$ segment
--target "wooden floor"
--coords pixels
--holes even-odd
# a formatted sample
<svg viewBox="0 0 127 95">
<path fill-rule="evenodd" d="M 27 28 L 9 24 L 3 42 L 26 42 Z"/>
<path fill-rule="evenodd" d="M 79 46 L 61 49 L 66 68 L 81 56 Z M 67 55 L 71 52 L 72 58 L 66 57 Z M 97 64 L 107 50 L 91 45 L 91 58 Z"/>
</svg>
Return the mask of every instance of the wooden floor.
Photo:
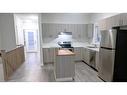
<svg viewBox="0 0 127 95">
<path fill-rule="evenodd" d="M 25 63 L 11 76 L 8 82 L 55 82 L 55 81 L 53 70 L 53 64 L 49 64 L 42 66 L 41 65 L 39 59 L 39 57 L 37 53 L 31 53 L 27 55 Z M 102 80 L 97 76 L 97 72 L 87 65 L 85 63 L 81 62 L 76 62 L 75 65 L 75 80 L 73 81 L 78 82 L 102 82 Z"/>
</svg>

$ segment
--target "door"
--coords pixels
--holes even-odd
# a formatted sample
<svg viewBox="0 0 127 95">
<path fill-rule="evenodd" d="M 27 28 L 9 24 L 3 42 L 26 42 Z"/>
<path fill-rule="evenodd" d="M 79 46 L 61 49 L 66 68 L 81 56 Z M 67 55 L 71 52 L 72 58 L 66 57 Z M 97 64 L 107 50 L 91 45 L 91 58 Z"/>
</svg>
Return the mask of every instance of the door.
<svg viewBox="0 0 127 95">
<path fill-rule="evenodd" d="M 112 50 L 100 48 L 100 51 L 99 56 L 100 60 L 98 66 L 98 73 L 99 77 L 101 77 L 104 81 L 108 81 L 109 82 L 113 80 L 113 74 L 114 66 L 114 62 L 115 50 Z"/>
<path fill-rule="evenodd" d="M 117 31 L 114 29 L 110 30 L 105 30 L 101 31 L 101 47 L 114 48 L 115 48 L 116 38 Z"/>
<path fill-rule="evenodd" d="M 114 81 L 119 82 L 127 82 L 127 30 L 120 30 L 118 31 L 117 40 L 116 47 L 115 62 L 115 66 L 114 69 L 115 67 L 114 72 Z"/>
<path fill-rule="evenodd" d="M 37 36 L 38 38 L 37 34 L 37 30 L 29 30 L 25 29 L 24 32 L 24 43 L 26 52 L 37 52 Z"/>
</svg>

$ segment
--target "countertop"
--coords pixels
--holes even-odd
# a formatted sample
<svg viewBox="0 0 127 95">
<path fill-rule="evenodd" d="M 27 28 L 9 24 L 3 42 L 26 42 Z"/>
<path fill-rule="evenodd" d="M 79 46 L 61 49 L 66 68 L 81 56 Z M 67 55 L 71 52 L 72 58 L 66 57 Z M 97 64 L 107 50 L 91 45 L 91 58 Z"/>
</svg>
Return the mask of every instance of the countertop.
<svg viewBox="0 0 127 95">
<path fill-rule="evenodd" d="M 73 42 L 72 45 L 72 47 L 80 47 L 87 48 L 87 49 L 99 52 L 99 48 L 91 48 L 87 47 L 91 44 L 79 42 Z M 60 46 L 56 43 L 43 43 L 43 47 L 41 48 L 60 48 Z"/>
<path fill-rule="evenodd" d="M 88 48 L 87 46 L 87 49 L 92 50 L 98 52 L 99 52 L 99 48 Z"/>
<path fill-rule="evenodd" d="M 67 50 L 58 50 L 57 55 L 58 56 L 72 56 L 76 54 L 72 52 L 66 49 Z"/>
<path fill-rule="evenodd" d="M 46 48 L 60 48 L 62 46 L 60 46 L 56 43 L 45 43 L 41 44 L 44 46 L 41 47 Z"/>
<path fill-rule="evenodd" d="M 56 43 L 43 43 L 43 48 L 49 48 L 60 47 L 62 46 L 60 46 Z M 72 45 L 72 47 L 85 47 L 90 44 L 86 43 L 78 42 L 73 42 Z"/>
</svg>

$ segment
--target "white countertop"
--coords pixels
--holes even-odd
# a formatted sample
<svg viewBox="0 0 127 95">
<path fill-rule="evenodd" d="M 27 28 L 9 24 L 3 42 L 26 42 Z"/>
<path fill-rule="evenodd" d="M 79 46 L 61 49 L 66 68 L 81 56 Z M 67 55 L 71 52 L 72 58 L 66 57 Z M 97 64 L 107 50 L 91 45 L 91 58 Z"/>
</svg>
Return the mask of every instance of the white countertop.
<svg viewBox="0 0 127 95">
<path fill-rule="evenodd" d="M 42 44 L 43 46 L 41 47 L 46 48 L 59 48 L 60 46 L 56 43 L 44 43 Z"/>
<path fill-rule="evenodd" d="M 72 45 L 72 47 L 80 47 L 87 48 L 91 50 L 99 52 L 99 48 L 90 48 L 86 46 L 89 46 L 91 44 L 79 42 L 73 42 Z M 56 43 L 43 43 L 42 49 L 43 48 L 60 48 L 60 46 Z"/>
<path fill-rule="evenodd" d="M 88 48 L 89 50 L 93 50 L 94 51 L 99 52 L 99 48 Z"/>
</svg>

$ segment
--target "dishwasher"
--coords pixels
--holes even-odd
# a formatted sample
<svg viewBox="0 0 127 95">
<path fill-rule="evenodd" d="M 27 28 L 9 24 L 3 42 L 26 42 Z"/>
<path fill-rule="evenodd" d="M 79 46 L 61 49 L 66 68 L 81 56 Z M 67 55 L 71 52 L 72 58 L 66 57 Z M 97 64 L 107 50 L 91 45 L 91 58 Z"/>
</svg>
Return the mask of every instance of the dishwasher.
<svg viewBox="0 0 127 95">
<path fill-rule="evenodd" d="M 90 66 L 91 66 L 96 69 L 96 61 L 95 63 L 96 59 L 95 60 L 96 56 L 96 51 L 90 50 L 89 51 L 89 59 L 90 57 L 89 62 Z"/>
</svg>

